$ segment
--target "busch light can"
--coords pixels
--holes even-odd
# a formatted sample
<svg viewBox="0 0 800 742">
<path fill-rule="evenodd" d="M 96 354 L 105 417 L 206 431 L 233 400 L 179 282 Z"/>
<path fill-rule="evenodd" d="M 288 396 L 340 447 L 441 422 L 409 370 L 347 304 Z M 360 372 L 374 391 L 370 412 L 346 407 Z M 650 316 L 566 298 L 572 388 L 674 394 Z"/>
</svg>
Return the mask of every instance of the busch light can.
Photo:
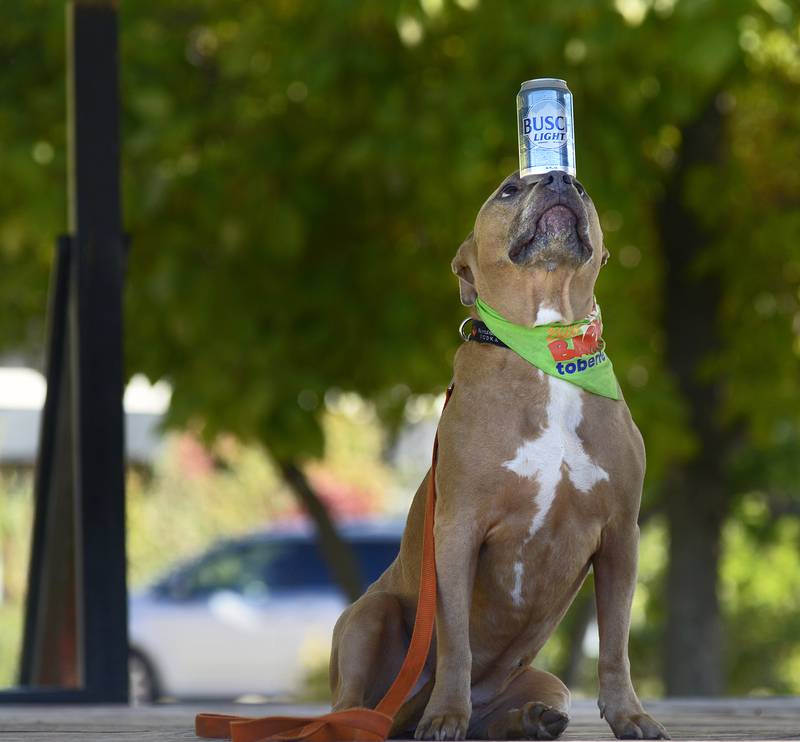
<svg viewBox="0 0 800 742">
<path fill-rule="evenodd" d="M 548 172 L 552 170 L 562 170 L 572 175 L 576 175 L 572 95 L 563 79 L 541 78 L 523 82 L 517 98 L 520 177 Z"/>
</svg>

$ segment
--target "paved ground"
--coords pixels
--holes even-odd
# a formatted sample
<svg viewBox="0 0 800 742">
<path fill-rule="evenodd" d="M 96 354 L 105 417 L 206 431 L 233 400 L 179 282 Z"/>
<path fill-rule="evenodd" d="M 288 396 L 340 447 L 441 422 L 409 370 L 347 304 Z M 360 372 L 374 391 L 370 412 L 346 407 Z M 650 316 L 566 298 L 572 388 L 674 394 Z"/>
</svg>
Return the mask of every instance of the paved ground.
<svg viewBox="0 0 800 742">
<path fill-rule="evenodd" d="M 192 731 L 194 715 L 199 710 L 255 716 L 264 715 L 321 713 L 328 709 L 308 707 L 228 705 L 205 704 L 201 707 L 177 704 L 146 708 L 58 706 L 0 706 L 0 742 L 140 742 L 186 740 L 197 740 Z M 794 698 L 654 701 L 645 704 L 646 708 L 665 725 L 675 740 L 800 740 L 800 697 Z M 600 719 L 594 701 L 579 700 L 573 703 L 572 720 L 562 740 L 612 740 L 606 723 Z"/>
</svg>

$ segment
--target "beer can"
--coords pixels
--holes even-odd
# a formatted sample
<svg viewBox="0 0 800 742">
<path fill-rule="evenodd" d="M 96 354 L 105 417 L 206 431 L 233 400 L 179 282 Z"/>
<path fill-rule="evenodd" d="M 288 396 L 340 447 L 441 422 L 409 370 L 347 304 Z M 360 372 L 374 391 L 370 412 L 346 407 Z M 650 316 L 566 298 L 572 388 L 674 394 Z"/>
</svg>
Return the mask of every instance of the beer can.
<svg viewBox="0 0 800 742">
<path fill-rule="evenodd" d="M 555 170 L 562 170 L 572 175 L 576 175 L 572 95 L 565 81 L 553 78 L 539 78 L 522 83 L 517 99 L 520 176 L 539 174 Z"/>
</svg>

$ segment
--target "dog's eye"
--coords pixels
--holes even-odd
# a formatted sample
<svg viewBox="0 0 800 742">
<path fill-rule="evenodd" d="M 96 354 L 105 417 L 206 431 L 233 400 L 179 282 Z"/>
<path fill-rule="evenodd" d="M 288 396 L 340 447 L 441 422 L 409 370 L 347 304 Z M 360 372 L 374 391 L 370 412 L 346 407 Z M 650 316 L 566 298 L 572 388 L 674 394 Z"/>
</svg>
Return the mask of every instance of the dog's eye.
<svg viewBox="0 0 800 742">
<path fill-rule="evenodd" d="M 581 196 L 585 195 L 586 192 L 585 189 L 580 182 L 574 179 L 573 178 L 573 182 L 576 189 Z"/>
<path fill-rule="evenodd" d="M 513 196 L 519 192 L 519 187 L 513 183 L 509 183 L 502 189 L 499 195 L 500 198 L 507 198 Z"/>
</svg>

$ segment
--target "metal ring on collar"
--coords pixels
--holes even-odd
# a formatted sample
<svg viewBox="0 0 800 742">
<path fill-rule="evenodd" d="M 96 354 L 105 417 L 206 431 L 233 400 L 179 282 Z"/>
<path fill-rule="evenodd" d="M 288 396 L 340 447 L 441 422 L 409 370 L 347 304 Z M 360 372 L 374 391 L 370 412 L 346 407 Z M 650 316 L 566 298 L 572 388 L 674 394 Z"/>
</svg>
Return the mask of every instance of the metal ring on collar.
<svg viewBox="0 0 800 742">
<path fill-rule="evenodd" d="M 459 327 L 459 333 L 464 341 L 468 341 L 470 338 L 470 334 L 465 334 L 464 329 L 467 323 L 471 322 L 475 319 L 471 317 L 467 317 L 467 318 L 463 320 Z"/>
</svg>

